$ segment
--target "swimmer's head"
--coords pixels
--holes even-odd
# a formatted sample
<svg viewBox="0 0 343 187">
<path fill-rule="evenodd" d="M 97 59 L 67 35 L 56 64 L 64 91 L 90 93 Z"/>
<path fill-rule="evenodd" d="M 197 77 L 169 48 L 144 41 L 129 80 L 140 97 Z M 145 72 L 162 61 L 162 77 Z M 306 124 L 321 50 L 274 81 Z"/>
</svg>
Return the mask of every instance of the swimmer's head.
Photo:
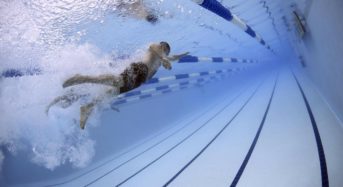
<svg viewBox="0 0 343 187">
<path fill-rule="evenodd" d="M 160 41 L 160 44 L 163 50 L 166 54 L 167 55 L 169 55 L 170 51 L 170 45 L 166 42 L 162 41 L 161 43 Z"/>
<path fill-rule="evenodd" d="M 147 15 L 145 19 L 149 22 L 154 24 L 155 23 L 158 21 L 158 17 L 155 15 L 150 13 L 150 14 Z"/>
</svg>

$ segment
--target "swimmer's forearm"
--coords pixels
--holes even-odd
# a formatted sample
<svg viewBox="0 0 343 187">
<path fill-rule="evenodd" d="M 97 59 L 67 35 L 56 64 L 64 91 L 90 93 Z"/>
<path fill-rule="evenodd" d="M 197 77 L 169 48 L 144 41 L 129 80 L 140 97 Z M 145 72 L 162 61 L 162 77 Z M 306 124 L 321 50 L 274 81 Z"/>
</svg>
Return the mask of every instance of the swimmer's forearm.
<svg viewBox="0 0 343 187">
<path fill-rule="evenodd" d="M 185 56 L 189 54 L 189 52 L 186 52 L 178 55 L 174 55 L 169 57 L 166 58 L 171 61 L 175 61 L 180 59 Z"/>
</svg>

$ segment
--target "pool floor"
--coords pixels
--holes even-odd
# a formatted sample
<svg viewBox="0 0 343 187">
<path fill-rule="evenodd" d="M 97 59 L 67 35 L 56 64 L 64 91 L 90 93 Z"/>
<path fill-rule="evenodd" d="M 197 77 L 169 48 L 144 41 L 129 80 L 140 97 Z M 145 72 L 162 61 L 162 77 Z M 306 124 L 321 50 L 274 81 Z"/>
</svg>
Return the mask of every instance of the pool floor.
<svg viewBox="0 0 343 187">
<path fill-rule="evenodd" d="M 340 186 L 343 182 L 341 175 L 343 168 L 343 131 L 340 123 L 304 73 L 285 67 L 273 72 L 251 84 L 242 86 L 228 93 L 226 99 L 221 102 L 208 107 L 179 122 L 179 124 L 155 135 L 119 154 L 114 155 L 86 172 L 76 174 L 65 179 L 39 185 L 88 186 L 231 186 L 317 186 L 323 185 Z"/>
</svg>

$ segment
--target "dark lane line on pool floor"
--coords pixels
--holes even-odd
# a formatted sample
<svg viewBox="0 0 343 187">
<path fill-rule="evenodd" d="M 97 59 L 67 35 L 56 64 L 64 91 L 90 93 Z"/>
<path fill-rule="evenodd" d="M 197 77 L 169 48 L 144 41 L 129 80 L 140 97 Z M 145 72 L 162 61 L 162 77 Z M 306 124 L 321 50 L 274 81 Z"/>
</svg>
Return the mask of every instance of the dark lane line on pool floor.
<svg viewBox="0 0 343 187">
<path fill-rule="evenodd" d="M 254 92 L 253 93 L 242 106 L 231 119 L 216 135 L 198 154 L 194 157 L 178 172 L 168 181 L 163 185 L 164 187 L 167 186 L 173 182 L 182 172 L 198 158 L 213 142 L 219 137 L 230 124 L 238 115 L 245 107 L 249 102 L 255 95 L 256 93 L 259 89 L 263 83 L 264 81 L 254 90 Z"/>
<path fill-rule="evenodd" d="M 215 106 L 211 107 L 207 110 L 194 118 L 179 129 L 174 132 L 166 137 L 167 138 L 164 138 L 160 141 L 154 144 L 143 151 L 132 157 L 126 161 L 119 165 L 107 172 L 102 175 L 89 183 L 84 186 L 87 186 L 93 184 L 102 178 L 114 171 L 118 169 L 127 163 L 131 161 L 145 153 L 157 146 L 164 142 L 168 139 L 170 138 L 193 123 L 196 120 L 200 117 L 207 113 L 217 106 L 216 104 Z M 243 89 L 242 90 L 239 94 L 238 93 L 234 99 L 229 103 L 231 103 L 235 100 L 246 91 L 247 87 Z M 229 98 L 227 96 L 227 98 L 225 100 Z"/>
<path fill-rule="evenodd" d="M 141 169 L 123 181 L 116 185 L 116 186 L 120 186 L 122 185 L 144 170 L 157 161 L 173 150 L 184 142 L 191 137 L 197 132 L 205 126 L 212 120 L 216 117 L 223 111 L 227 108 L 235 101 L 236 101 L 243 92 L 242 92 L 235 98 L 226 105 L 213 116 L 209 119 L 206 122 L 193 132 L 177 144 L 171 148 L 163 154 L 157 158 Z M 252 99 L 251 98 L 257 91 L 261 86 L 265 80 L 263 80 L 257 87 L 253 92 L 253 93 L 248 100 Z"/>
<path fill-rule="evenodd" d="M 309 103 L 301 85 L 298 79 L 293 71 L 292 72 L 293 76 L 296 82 L 301 93 L 307 109 L 311 122 L 315 137 L 316 141 L 319 159 L 320 162 L 321 174 L 322 187 L 329 187 L 329 181 L 327 167 L 324 149 L 323 146 L 318 128 L 316 121 Z"/>
<path fill-rule="evenodd" d="M 233 187 L 234 187 L 238 184 L 239 180 L 243 173 L 247 165 L 255 147 L 259 138 L 260 134 L 262 130 L 267 116 L 273 99 L 277 83 L 278 83 L 278 76 L 280 75 L 277 75 L 271 95 L 265 112 L 259 127 L 254 139 L 244 160 L 239 169 L 235 177 L 230 186 Z"/>
</svg>

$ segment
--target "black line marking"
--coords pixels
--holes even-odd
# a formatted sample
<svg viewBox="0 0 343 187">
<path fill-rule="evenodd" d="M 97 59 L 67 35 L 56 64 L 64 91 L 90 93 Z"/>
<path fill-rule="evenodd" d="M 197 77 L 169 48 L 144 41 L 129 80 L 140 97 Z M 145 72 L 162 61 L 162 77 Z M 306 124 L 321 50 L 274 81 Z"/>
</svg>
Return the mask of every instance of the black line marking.
<svg viewBox="0 0 343 187">
<path fill-rule="evenodd" d="M 253 93 L 242 106 L 225 126 L 221 129 L 207 145 L 195 156 L 180 170 L 170 179 L 162 186 L 165 187 L 167 186 L 177 178 L 187 167 L 191 164 L 207 149 L 224 131 L 229 125 L 238 115 L 245 107 L 253 97 L 262 84 L 262 82 L 254 91 Z"/>
<path fill-rule="evenodd" d="M 155 136 L 153 136 L 142 142 L 134 146 L 128 150 L 108 160 L 81 174 L 66 180 L 62 182 L 51 184 L 44 186 L 45 187 L 49 187 L 63 185 L 73 181 L 85 175 L 90 173 L 95 170 L 96 170 L 101 167 L 107 164 L 112 161 L 117 159 L 130 152 L 144 144 L 161 135 L 172 129 L 173 128 L 171 128 L 164 131 L 162 131 Z"/>
<path fill-rule="evenodd" d="M 238 184 L 240 177 L 241 177 L 250 158 L 259 138 L 260 134 L 262 130 L 267 116 L 269 111 L 270 107 L 275 91 L 278 80 L 278 75 L 277 75 L 271 95 L 265 112 L 262 120 L 259 127 L 254 139 L 244 160 L 239 169 L 235 177 L 230 186 L 230 187 L 234 187 Z"/>
<path fill-rule="evenodd" d="M 117 169 L 118 169 L 127 163 L 143 154 L 148 151 L 160 144 L 162 143 L 185 128 L 191 124 L 200 117 L 207 113 L 209 111 L 213 109 L 216 105 L 212 107 L 211 107 L 207 110 L 191 120 L 185 125 L 165 138 L 153 145 L 148 148 L 142 152 L 137 154 L 121 164 L 112 169 L 101 176 L 97 178 L 91 182 L 85 185 L 86 186 L 88 186 L 94 183 Z M 241 92 L 235 97 L 237 97 L 245 91 L 247 89 L 242 89 L 245 90 Z M 140 145 L 142 145 L 141 143 Z M 113 158 L 112 160 L 114 160 Z"/>
<path fill-rule="evenodd" d="M 118 169 L 127 163 L 142 155 L 143 154 L 148 151 L 162 143 L 182 130 L 187 127 L 200 117 L 207 113 L 209 111 L 213 109 L 215 107 L 211 107 L 211 108 L 207 110 L 191 120 L 183 126 L 171 134 L 164 138 L 160 141 L 154 144 L 143 151 L 137 154 L 126 161 L 117 166 L 91 182 L 85 185 L 86 186 L 88 186 L 94 183 L 112 172 Z M 140 145 L 142 145 L 141 143 Z"/>
<path fill-rule="evenodd" d="M 202 125 L 186 137 L 182 140 L 167 151 L 157 158 L 145 166 L 129 177 L 123 181 L 116 185 L 116 187 L 120 186 L 122 185 L 135 176 L 157 161 L 167 154 L 173 150 L 185 141 L 191 137 L 197 132 L 208 124 L 208 122 L 209 122 L 217 116 L 229 106 L 242 94 L 242 92 L 238 95 L 226 105 L 213 116 L 209 119 Z M 261 86 L 262 82 L 255 90 L 254 93 L 255 93 L 257 89 Z"/>
<path fill-rule="evenodd" d="M 118 155 L 91 169 L 87 171 L 86 172 L 66 180 L 62 182 L 51 184 L 44 186 L 45 187 L 59 186 L 60 185 L 66 184 L 75 180 L 107 164 L 112 161 L 117 159 L 130 152 L 144 144 L 165 133 L 168 131 L 169 131 L 173 128 L 170 128 L 165 131 L 162 131 L 155 136 L 153 136 L 142 142 L 136 145 L 130 149 Z M 207 112 L 211 110 L 216 106 L 212 106 L 214 107 L 211 107 L 207 110 L 203 112 L 199 115 L 188 122 L 183 126 L 174 132 L 155 144 L 138 154 L 140 155 L 161 143 L 164 141 L 177 133 L 188 126 L 189 125 L 195 120 L 207 113 Z M 87 184 L 86 186 L 91 184 L 94 182 Z M 97 179 L 98 180 L 101 178 Z"/>
<path fill-rule="evenodd" d="M 327 167 L 325 155 L 323 146 L 318 128 L 312 111 L 306 96 L 294 72 L 292 71 L 293 76 L 296 81 L 305 103 L 311 122 L 313 129 L 316 141 L 318 152 L 320 164 L 321 172 L 322 187 L 329 187 L 329 181 Z"/>
</svg>

